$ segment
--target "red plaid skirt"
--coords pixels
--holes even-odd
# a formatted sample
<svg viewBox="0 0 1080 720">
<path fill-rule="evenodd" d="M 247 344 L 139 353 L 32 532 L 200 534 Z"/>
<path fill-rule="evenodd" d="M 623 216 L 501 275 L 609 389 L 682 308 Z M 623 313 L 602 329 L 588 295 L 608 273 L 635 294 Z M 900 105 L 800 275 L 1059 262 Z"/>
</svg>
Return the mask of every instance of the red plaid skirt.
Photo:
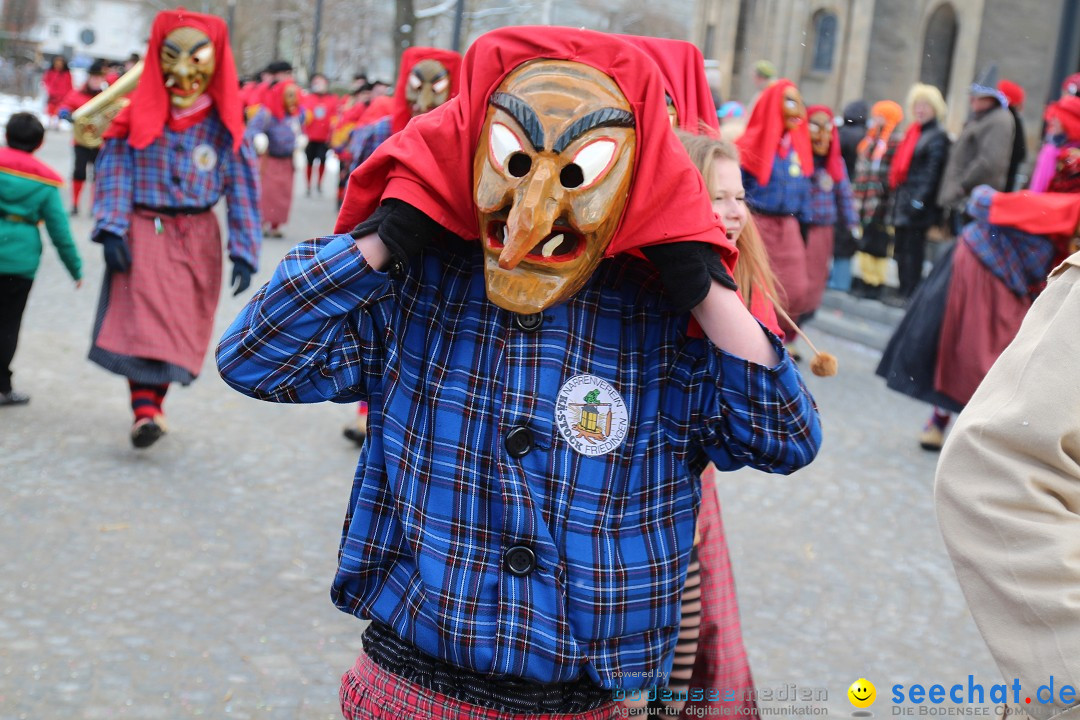
<svg viewBox="0 0 1080 720">
<path fill-rule="evenodd" d="M 808 285 L 804 312 L 814 311 L 820 308 L 827 283 L 833 254 L 835 227 L 831 225 L 811 225 L 807 231 L 806 250 L 807 274 Z"/>
<path fill-rule="evenodd" d="M 346 720 L 518 720 L 528 718 L 532 720 L 608 720 L 624 716 L 624 711 L 615 703 L 585 713 L 563 714 L 523 715 L 484 708 L 462 702 L 416 685 L 380 668 L 365 655 L 361 654 L 353 667 L 343 675 L 339 694 L 343 715 Z"/>
<path fill-rule="evenodd" d="M 802 236 L 798 220 L 793 216 L 779 216 L 754 214 L 753 218 L 757 225 L 772 268 L 775 274 L 781 301 L 785 309 L 792 318 L 796 320 L 806 311 L 809 292 L 807 270 L 807 251 Z M 779 324 L 788 337 L 794 337 L 794 330 L 782 319 Z"/>
<path fill-rule="evenodd" d="M 214 318 L 221 290 L 223 251 L 218 222 L 212 212 L 171 217 L 137 209 L 131 216 L 128 240 L 132 258 L 131 267 L 127 273 L 111 273 L 107 308 L 95 345 L 111 353 L 167 362 L 198 376 L 212 335 Z M 156 221 L 160 222 L 160 235 Z"/>
<path fill-rule="evenodd" d="M 719 700 L 690 702 L 685 706 L 683 717 L 695 717 L 692 708 L 721 707 L 720 714 L 735 717 L 740 712 L 747 714 L 757 705 L 753 698 L 754 685 L 743 641 L 734 581 L 715 485 L 716 470 L 711 464 L 702 475 L 702 499 L 698 522 L 700 537 L 697 549 L 701 572 L 702 613 L 697 656 L 690 685 L 692 689 L 704 690 L 705 697 L 719 696 Z"/>
<path fill-rule="evenodd" d="M 265 155 L 261 158 L 260 175 L 260 210 L 262 221 L 274 227 L 282 226 L 288 221 L 292 201 L 294 185 L 294 168 L 292 156 L 284 158 L 276 158 Z"/>
</svg>

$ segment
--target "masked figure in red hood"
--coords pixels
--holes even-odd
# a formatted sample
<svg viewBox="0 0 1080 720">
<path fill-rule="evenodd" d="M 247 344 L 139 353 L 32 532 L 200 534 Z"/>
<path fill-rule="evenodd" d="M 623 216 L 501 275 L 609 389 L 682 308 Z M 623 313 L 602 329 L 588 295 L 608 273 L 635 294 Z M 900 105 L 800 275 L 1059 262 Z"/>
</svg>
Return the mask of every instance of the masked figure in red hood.
<svg viewBox="0 0 1080 720">
<path fill-rule="evenodd" d="M 797 88 L 788 80 L 780 79 L 763 90 L 748 120 L 745 133 L 737 142 L 743 169 L 747 201 L 766 246 L 779 284 L 780 300 L 791 317 L 796 321 L 810 309 L 805 246 L 799 225 L 810 220 L 810 178 L 814 166 L 805 108 Z M 785 333 L 793 340 L 794 330 L 782 323 Z"/>
<path fill-rule="evenodd" d="M 719 122 L 714 101 L 705 73 L 704 60 L 700 51 L 694 44 L 685 41 L 641 36 L 624 35 L 620 37 L 640 48 L 655 62 L 662 75 L 665 85 L 667 109 L 672 126 L 695 134 L 712 131 L 719 132 Z"/>
<path fill-rule="evenodd" d="M 135 447 L 148 447 L 165 432 L 162 403 L 170 382 L 191 383 L 199 373 L 208 346 L 221 284 L 222 248 L 218 223 L 211 209 L 224 194 L 228 201 L 228 254 L 233 263 L 232 282 L 236 294 L 246 289 L 256 268 L 261 243 L 253 150 L 243 142 L 244 127 L 236 75 L 225 23 L 218 17 L 180 10 L 159 12 L 153 23 L 143 72 L 129 102 L 106 131 L 97 166 L 93 239 L 103 245 L 107 265 L 90 358 L 108 370 L 128 377 L 135 420 L 130 436 Z"/>
<path fill-rule="evenodd" d="M 814 312 L 820 307 L 829 275 L 830 263 L 833 257 L 835 227 L 839 219 L 850 232 L 857 233 L 859 223 L 850 182 L 840 148 L 839 136 L 832 109 L 823 105 L 815 105 L 807 108 L 808 127 L 812 146 L 814 168 L 811 176 L 810 215 L 804 229 L 806 240 L 807 291 L 805 312 Z"/>
<path fill-rule="evenodd" d="M 350 135 L 348 146 L 342 155 L 350 171 L 363 163 L 391 135 L 403 129 L 412 117 L 430 112 L 456 96 L 461 75 L 461 55 L 453 51 L 424 47 L 411 47 L 403 52 L 400 65 L 401 71 L 394 95 L 374 98 Z M 343 428 L 343 435 L 361 446 L 366 435 L 368 404 L 361 402 L 355 419 Z"/>
<path fill-rule="evenodd" d="M 386 701 L 413 717 L 419 698 L 437 695 L 452 716 L 616 718 L 612 692 L 662 686 L 677 642 L 680 595 L 693 541 L 698 475 L 710 457 L 724 471 L 742 465 L 787 472 L 810 461 L 821 439 L 816 410 L 782 344 L 752 318 L 735 292 L 724 264 L 735 254 L 712 210 L 700 176 L 670 129 L 660 75 L 646 55 L 615 37 L 575 28 L 503 28 L 479 37 L 466 53 L 458 97 L 407 124 L 353 173 L 338 224 L 343 233 L 309 241 L 289 252 L 269 284 L 235 321 L 218 346 L 218 367 L 227 384 L 255 398 L 287 402 L 368 400 L 372 411 L 331 596 L 342 611 L 373 619 L 364 637 L 365 653 L 343 679 L 341 702 L 346 718 L 383 717 Z"/>
<path fill-rule="evenodd" d="M 394 94 L 391 98 L 379 98 L 372 101 L 368 111 L 360 119 L 348 143 L 352 170 L 359 166 L 391 135 L 402 130 L 412 118 L 429 112 L 444 104 L 457 94 L 461 71 L 461 56 L 453 51 L 424 47 L 411 47 L 403 52 L 400 65 L 401 70 Z"/>
<path fill-rule="evenodd" d="M 263 105 L 248 124 L 246 132 L 260 156 L 260 210 L 265 237 L 280 238 L 284 235 L 280 228 L 287 223 L 290 214 L 295 173 L 293 155 L 301 129 L 302 115 L 300 105 L 300 88 L 291 80 L 282 80 L 275 83 L 266 94 Z"/>
</svg>

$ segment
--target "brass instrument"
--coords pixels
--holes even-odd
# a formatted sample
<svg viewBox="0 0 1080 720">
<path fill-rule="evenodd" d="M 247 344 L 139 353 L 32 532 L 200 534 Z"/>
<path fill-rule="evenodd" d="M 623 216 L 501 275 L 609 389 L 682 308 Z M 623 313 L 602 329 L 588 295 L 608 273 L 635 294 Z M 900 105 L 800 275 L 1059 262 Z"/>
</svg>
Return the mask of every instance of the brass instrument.
<svg viewBox="0 0 1080 720">
<path fill-rule="evenodd" d="M 98 148 L 102 142 L 102 135 L 114 118 L 128 102 L 126 96 L 136 87 L 144 66 L 141 60 L 127 72 L 72 114 L 73 134 L 76 143 L 89 148 Z"/>
</svg>

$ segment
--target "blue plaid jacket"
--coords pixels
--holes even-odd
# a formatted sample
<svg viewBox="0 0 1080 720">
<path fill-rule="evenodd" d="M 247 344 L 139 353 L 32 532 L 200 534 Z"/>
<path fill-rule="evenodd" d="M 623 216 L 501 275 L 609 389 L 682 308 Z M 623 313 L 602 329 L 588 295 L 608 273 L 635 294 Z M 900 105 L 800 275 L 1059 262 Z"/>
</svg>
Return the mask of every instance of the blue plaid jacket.
<svg viewBox="0 0 1080 720">
<path fill-rule="evenodd" d="M 351 170 L 355 170 L 363 162 L 374 153 L 376 149 L 392 135 L 391 117 L 385 117 L 376 122 L 365 125 L 354 130 L 351 134 L 348 147 L 352 160 Z"/>
<path fill-rule="evenodd" d="M 679 629 L 681 593 L 694 536 L 700 472 L 710 458 L 724 471 L 746 465 L 787 474 L 812 461 L 821 441 L 815 404 L 779 340 L 770 336 L 781 362 L 772 368 L 751 364 L 685 333 L 689 315 L 666 311 L 656 273 L 643 261 L 629 256 L 605 260 L 574 298 L 544 311 L 538 328 L 486 298 L 481 248 L 477 242 L 435 242 L 396 278 L 368 266 L 349 234 L 304 241 L 290 252 L 221 338 L 216 359 L 224 381 L 246 395 L 275 402 L 369 401 L 369 432 L 355 477 L 332 590 L 333 601 L 345 612 L 378 619 L 422 651 L 473 672 L 511 675 L 545 683 L 570 681 L 585 673 L 602 688 L 655 686 L 669 673 Z M 596 443 L 565 434 L 570 406 L 601 414 Z M 614 391 L 572 403 L 581 375 L 589 385 Z"/>
<path fill-rule="evenodd" d="M 253 139 L 256 134 L 263 133 L 268 137 L 267 153 L 272 157 L 280 158 L 285 157 L 291 157 L 295 149 L 297 138 L 301 131 L 302 115 L 298 114 L 277 119 L 266 107 L 260 109 L 248 123 L 245 134 L 247 138 Z"/>
<path fill-rule="evenodd" d="M 809 177 L 814 168 L 799 168 L 797 164 L 797 152 L 791 151 L 786 158 L 782 158 L 778 152 L 774 157 L 773 167 L 768 183 L 761 186 L 753 175 L 744 171 L 743 176 L 747 204 L 753 212 L 774 215 L 793 215 L 801 222 L 810 222 L 810 182 Z M 792 175 L 793 166 L 798 169 L 798 175 Z"/>
<path fill-rule="evenodd" d="M 228 203 L 228 253 L 231 258 L 243 260 L 256 269 L 262 238 L 258 204 L 259 192 L 254 150 L 249 143 L 242 144 L 238 152 L 233 152 L 231 135 L 218 118 L 215 110 L 204 121 L 182 132 L 175 132 L 165 127 L 162 135 L 146 148 L 135 150 L 123 139 L 107 139 L 103 142 L 95 169 L 94 210 L 96 220 L 94 236 L 103 229 L 126 238 L 134 204 L 162 208 L 202 208 L 214 206 L 224 193 Z"/>
<path fill-rule="evenodd" d="M 822 167 L 816 167 L 811 178 L 811 198 L 809 224 L 814 225 L 830 226 L 836 223 L 838 215 L 842 218 L 845 226 L 850 228 L 859 225 L 859 218 L 854 206 L 853 192 L 845 170 L 840 182 L 834 182 L 826 169 Z"/>
</svg>

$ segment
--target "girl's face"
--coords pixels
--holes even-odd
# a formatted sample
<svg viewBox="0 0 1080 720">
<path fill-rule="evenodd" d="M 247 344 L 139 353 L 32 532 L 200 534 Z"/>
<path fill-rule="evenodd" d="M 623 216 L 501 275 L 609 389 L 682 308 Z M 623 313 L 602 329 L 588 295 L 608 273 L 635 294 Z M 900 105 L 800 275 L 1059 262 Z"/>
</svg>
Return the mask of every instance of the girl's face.
<svg viewBox="0 0 1080 720">
<path fill-rule="evenodd" d="M 727 235 L 730 239 L 737 239 L 747 222 L 748 212 L 742 180 L 742 175 L 738 162 L 724 158 L 717 158 L 713 163 L 711 170 L 711 181 L 710 185 L 713 189 L 712 208 L 721 219 L 725 227 Z"/>
<path fill-rule="evenodd" d="M 924 100 L 918 100 L 913 104 L 912 109 L 914 119 L 918 125 L 922 125 L 934 118 L 935 112 L 932 106 Z"/>
</svg>

